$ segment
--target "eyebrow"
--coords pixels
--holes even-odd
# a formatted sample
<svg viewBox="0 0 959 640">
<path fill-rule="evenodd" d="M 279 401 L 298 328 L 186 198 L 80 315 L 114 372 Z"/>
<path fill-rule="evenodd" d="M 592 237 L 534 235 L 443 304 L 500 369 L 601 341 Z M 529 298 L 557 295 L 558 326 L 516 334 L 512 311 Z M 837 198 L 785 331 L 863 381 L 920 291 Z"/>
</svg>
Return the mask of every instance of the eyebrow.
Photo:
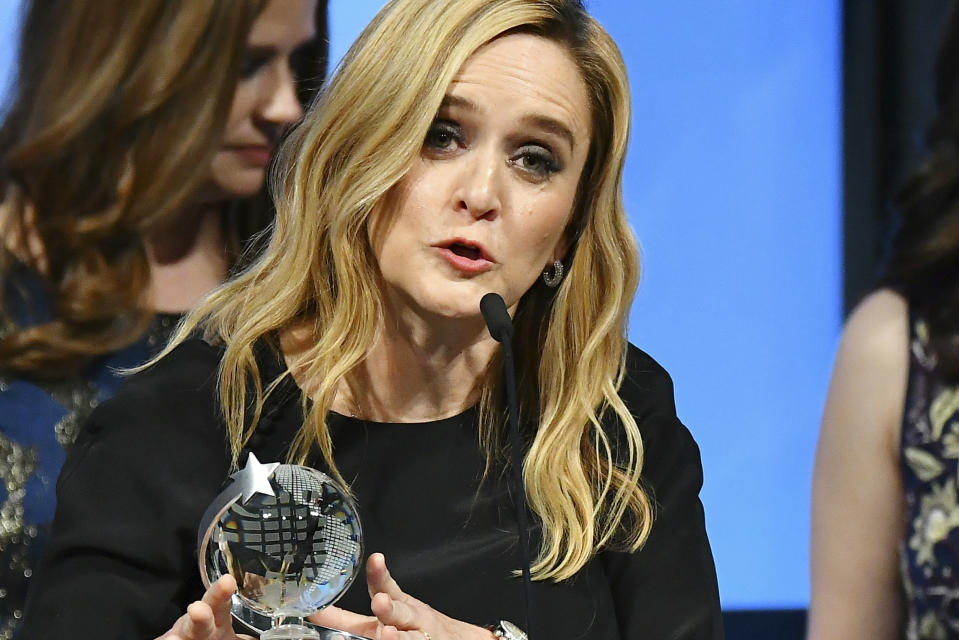
<svg viewBox="0 0 959 640">
<path fill-rule="evenodd" d="M 477 105 L 471 101 L 463 97 L 446 94 L 441 103 L 441 107 L 456 107 L 471 111 L 478 111 Z"/>
<path fill-rule="evenodd" d="M 546 132 L 561 138 L 567 142 L 571 150 L 575 148 L 575 139 L 571 130 L 564 123 L 551 117 L 542 115 L 527 115 L 522 118 L 522 123 L 527 126 L 540 129 Z M 475 112 L 479 110 L 476 104 L 469 100 L 460 96 L 447 95 L 442 99 L 441 108 L 457 107 L 468 111 Z"/>
<path fill-rule="evenodd" d="M 245 51 L 259 55 L 275 55 L 279 53 L 279 48 L 272 44 L 247 44 Z M 316 44 L 317 39 L 315 36 L 303 40 L 294 46 L 289 53 L 298 53 Z"/>
<path fill-rule="evenodd" d="M 555 119 L 546 116 L 538 115 L 531 115 L 523 118 L 523 122 L 528 125 L 545 131 L 566 140 L 571 150 L 575 148 L 574 136 L 569 128 L 561 122 Z"/>
</svg>

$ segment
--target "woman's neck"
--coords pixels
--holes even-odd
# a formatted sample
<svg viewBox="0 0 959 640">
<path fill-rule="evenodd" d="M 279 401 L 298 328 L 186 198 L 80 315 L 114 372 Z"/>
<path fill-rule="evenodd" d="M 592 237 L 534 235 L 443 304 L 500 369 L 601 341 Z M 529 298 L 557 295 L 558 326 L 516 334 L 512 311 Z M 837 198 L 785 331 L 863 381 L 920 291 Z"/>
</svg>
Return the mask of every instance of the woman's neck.
<svg viewBox="0 0 959 640">
<path fill-rule="evenodd" d="M 413 330 L 409 332 L 382 330 L 367 359 L 338 394 L 350 412 L 371 420 L 394 422 L 424 422 L 457 415 L 478 402 L 483 378 L 497 345 L 480 324 L 482 331 L 453 335 L 438 335 Z"/>
<path fill-rule="evenodd" d="M 171 223 L 145 237 L 147 258 L 150 270 L 150 297 L 153 308 L 161 312 L 183 312 L 188 310 L 206 294 L 225 279 L 228 267 L 228 261 L 222 221 L 222 208 L 218 206 L 205 206 L 186 210 Z"/>
<path fill-rule="evenodd" d="M 382 325 L 378 328 L 376 340 L 366 360 L 337 388 L 332 409 L 341 414 L 379 422 L 428 422 L 454 416 L 475 405 L 480 399 L 482 382 L 498 344 L 490 337 L 481 318 L 445 322 L 441 328 L 426 322 L 402 321 Z M 285 357 L 299 386 L 309 395 L 316 391 L 314 386 L 297 374 L 297 353 L 303 354 L 311 340 L 307 333 L 287 332 L 282 344 Z"/>
</svg>

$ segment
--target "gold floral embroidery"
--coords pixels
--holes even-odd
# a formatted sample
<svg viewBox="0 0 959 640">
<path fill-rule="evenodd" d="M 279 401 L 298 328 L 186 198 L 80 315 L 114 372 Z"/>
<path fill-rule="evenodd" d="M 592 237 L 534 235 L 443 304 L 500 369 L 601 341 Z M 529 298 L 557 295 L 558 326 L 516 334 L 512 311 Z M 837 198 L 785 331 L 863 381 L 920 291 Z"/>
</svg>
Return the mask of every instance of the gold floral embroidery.
<svg viewBox="0 0 959 640">
<path fill-rule="evenodd" d="M 943 453 L 943 457 L 948 458 L 959 458 L 959 423 L 953 421 L 950 426 L 948 432 L 942 437 Z"/>
<path fill-rule="evenodd" d="M 932 612 L 927 612 L 919 622 L 919 636 L 925 640 L 947 640 L 948 635 L 946 630 L 940 622 Z"/>
<path fill-rule="evenodd" d="M 959 506 L 957 502 L 956 482 L 952 477 L 940 485 L 933 484 L 929 493 L 922 496 L 919 515 L 913 522 L 913 534 L 909 541 L 909 547 L 916 552 L 916 564 L 921 565 L 936 565 L 934 546 L 948 537 L 950 531 L 959 525 Z"/>
<path fill-rule="evenodd" d="M 933 479 L 942 473 L 944 466 L 933 454 L 915 447 L 906 447 L 904 450 L 904 457 L 909 466 L 913 471 L 922 481 L 927 482 Z"/>
<path fill-rule="evenodd" d="M 930 404 L 929 415 L 931 427 L 931 434 L 933 438 L 938 440 L 940 438 L 946 423 L 959 409 L 959 389 L 952 387 L 946 387 L 940 391 Z"/>
</svg>

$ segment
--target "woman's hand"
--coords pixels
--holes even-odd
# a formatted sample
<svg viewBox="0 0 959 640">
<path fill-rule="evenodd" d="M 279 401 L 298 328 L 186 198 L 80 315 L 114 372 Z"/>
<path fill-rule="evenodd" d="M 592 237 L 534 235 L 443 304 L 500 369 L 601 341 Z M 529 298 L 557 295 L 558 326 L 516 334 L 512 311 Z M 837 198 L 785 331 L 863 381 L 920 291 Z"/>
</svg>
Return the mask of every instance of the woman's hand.
<svg viewBox="0 0 959 640">
<path fill-rule="evenodd" d="M 311 621 L 317 624 L 380 640 L 490 640 L 494 637 L 490 631 L 446 616 L 420 601 L 404 593 L 389 573 L 383 554 L 374 553 L 367 560 L 367 579 L 373 616 L 363 616 L 334 607 L 329 607 L 310 617 Z"/>
<path fill-rule="evenodd" d="M 253 640 L 250 636 L 244 635 L 237 636 L 233 631 L 231 611 L 231 598 L 236 589 L 236 582 L 232 576 L 226 574 L 210 586 L 201 600 L 188 605 L 187 612 L 176 621 L 172 628 L 156 640 L 236 640 L 240 639 Z"/>
</svg>

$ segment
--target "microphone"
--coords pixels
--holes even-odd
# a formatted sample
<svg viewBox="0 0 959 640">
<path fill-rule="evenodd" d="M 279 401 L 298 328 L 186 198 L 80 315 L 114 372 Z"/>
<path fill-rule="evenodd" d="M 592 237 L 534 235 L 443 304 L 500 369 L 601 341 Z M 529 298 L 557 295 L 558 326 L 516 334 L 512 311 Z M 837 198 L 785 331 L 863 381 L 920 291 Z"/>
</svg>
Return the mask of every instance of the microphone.
<svg viewBox="0 0 959 640">
<path fill-rule="evenodd" d="M 504 342 L 504 340 L 511 340 L 513 336 L 513 325 L 504 301 L 502 297 L 495 293 L 490 292 L 483 296 L 480 303 L 480 309 L 492 337 L 498 342 Z"/>
<path fill-rule="evenodd" d="M 528 640 L 533 639 L 531 597 L 531 583 L 529 553 L 529 534 L 526 519 L 526 495 L 522 469 L 522 442 L 519 429 L 518 416 L 519 416 L 512 340 L 514 334 L 512 321 L 503 298 L 496 293 L 492 292 L 484 295 L 480 303 L 480 309 L 491 336 L 498 342 L 503 343 L 508 415 L 510 428 L 513 492 L 518 524 L 521 559 L 521 569 L 523 577 L 526 612 L 526 635 Z"/>
</svg>

